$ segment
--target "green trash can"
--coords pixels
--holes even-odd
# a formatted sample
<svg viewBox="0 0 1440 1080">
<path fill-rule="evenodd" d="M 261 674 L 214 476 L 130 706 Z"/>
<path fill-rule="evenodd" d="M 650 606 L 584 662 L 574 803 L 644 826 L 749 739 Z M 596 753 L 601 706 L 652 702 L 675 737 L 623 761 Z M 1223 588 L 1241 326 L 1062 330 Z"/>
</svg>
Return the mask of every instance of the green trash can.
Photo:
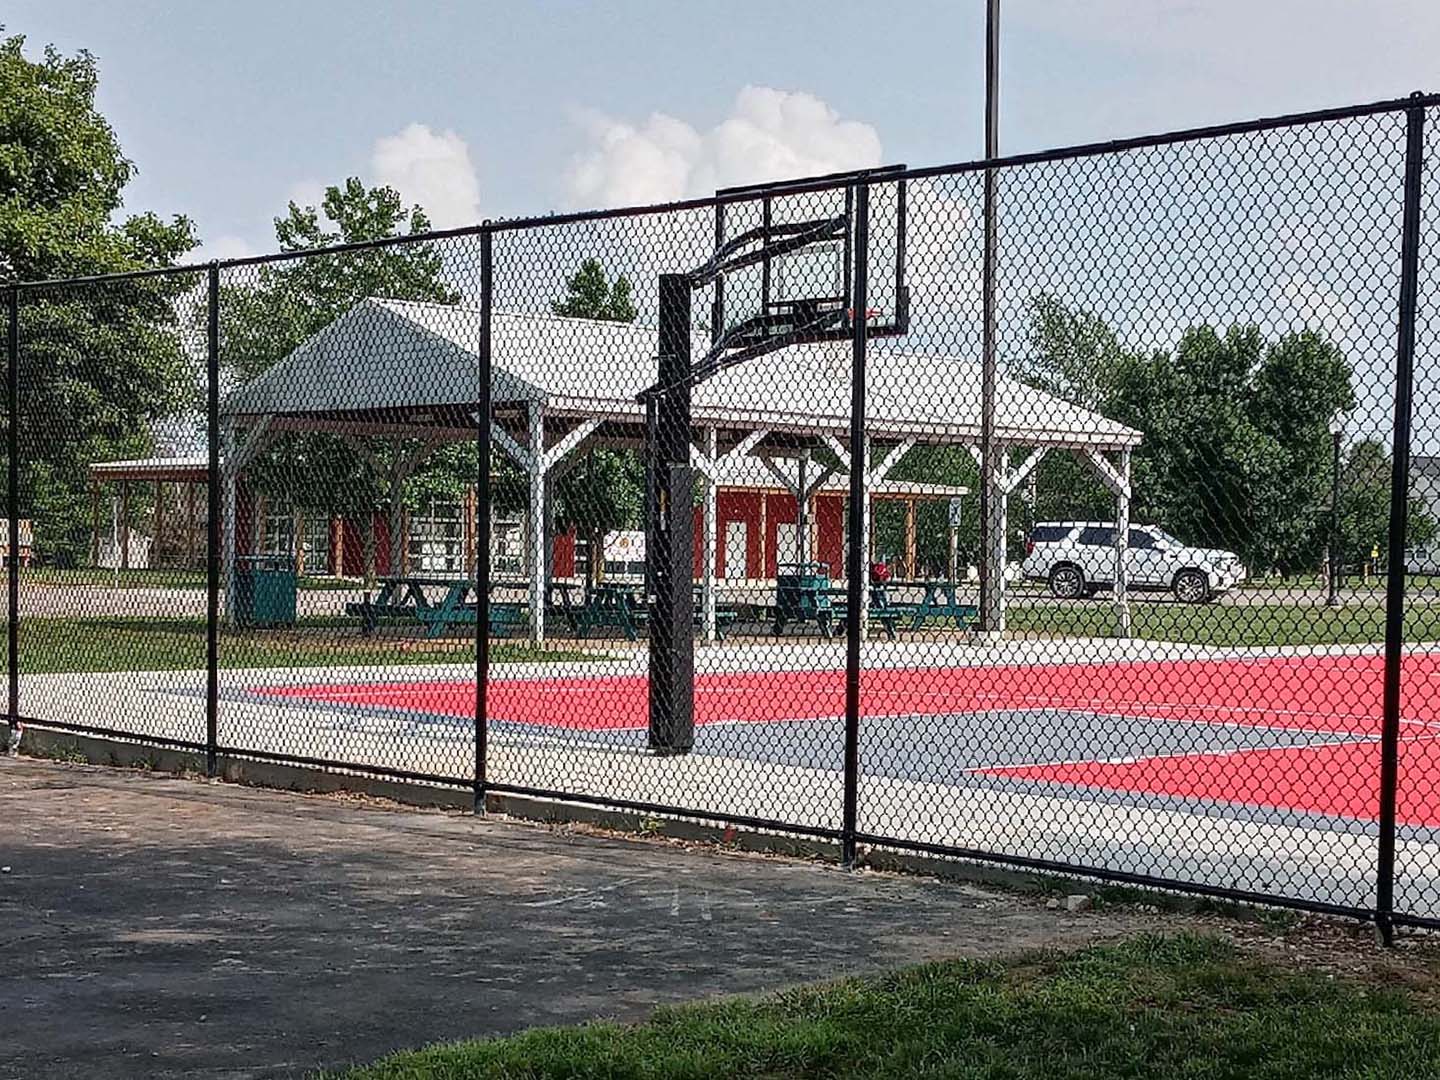
<svg viewBox="0 0 1440 1080">
<path fill-rule="evenodd" d="M 282 556 L 242 556 L 237 559 L 235 588 L 236 622 L 243 627 L 278 627 L 293 626 L 296 621 L 297 593 L 297 577 L 292 559 Z"/>
</svg>

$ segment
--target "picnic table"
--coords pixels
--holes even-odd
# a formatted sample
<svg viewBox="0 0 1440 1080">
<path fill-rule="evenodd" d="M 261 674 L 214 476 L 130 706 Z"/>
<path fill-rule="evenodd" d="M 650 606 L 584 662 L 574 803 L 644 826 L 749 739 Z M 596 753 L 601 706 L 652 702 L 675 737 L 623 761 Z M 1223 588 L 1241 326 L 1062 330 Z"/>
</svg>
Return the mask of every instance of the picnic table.
<svg viewBox="0 0 1440 1080">
<path fill-rule="evenodd" d="M 460 627 L 473 627 L 477 620 L 478 603 L 473 598 L 478 584 L 474 579 L 432 577 L 413 575 L 378 576 L 380 589 L 373 598 L 367 593 L 361 601 L 345 604 L 346 613 L 360 618 L 362 635 L 371 636 L 382 623 L 419 623 L 426 628 L 425 638 L 432 639 L 444 636 L 447 631 Z M 517 589 L 528 592 L 529 582 L 494 580 L 490 584 L 491 599 L 488 616 L 489 633 L 496 636 L 517 630 L 528 622 L 529 604 L 525 601 L 495 601 L 494 590 Z M 574 627 L 571 591 L 575 586 L 565 582 L 552 582 L 547 585 L 548 610 L 557 611 Z M 444 591 L 439 600 L 433 600 L 427 590 Z"/>
<path fill-rule="evenodd" d="M 601 582 L 593 587 L 584 603 L 575 608 L 573 623 L 578 636 L 585 638 L 591 629 L 608 628 L 620 630 L 629 641 L 637 641 L 640 632 L 648 623 L 648 608 L 641 584 L 625 582 Z M 716 605 L 716 636 L 723 641 L 725 629 L 739 618 L 739 611 L 733 605 Z M 694 591 L 694 611 L 693 624 L 698 629 L 703 622 L 702 591 L 697 585 Z"/>
<path fill-rule="evenodd" d="M 978 615 L 978 606 L 960 600 L 959 592 L 962 587 L 961 583 L 945 580 L 921 580 L 917 581 L 890 581 L 886 588 L 920 590 L 923 598 L 917 603 L 892 603 L 890 609 L 910 617 L 910 630 L 919 631 L 931 619 L 951 619 L 957 629 L 965 629 L 971 626 Z"/>
</svg>

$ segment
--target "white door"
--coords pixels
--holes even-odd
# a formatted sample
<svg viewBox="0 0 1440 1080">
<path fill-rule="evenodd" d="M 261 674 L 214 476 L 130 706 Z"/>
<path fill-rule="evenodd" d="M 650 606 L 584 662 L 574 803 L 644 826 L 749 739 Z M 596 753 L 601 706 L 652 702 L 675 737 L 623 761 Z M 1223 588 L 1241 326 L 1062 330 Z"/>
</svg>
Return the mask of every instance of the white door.
<svg viewBox="0 0 1440 1080">
<path fill-rule="evenodd" d="M 729 579 L 742 579 L 746 577 L 747 567 L 748 535 L 748 522 L 742 521 L 728 521 L 725 526 L 724 539 L 724 578 Z"/>
<path fill-rule="evenodd" d="M 776 526 L 777 546 L 777 565 L 782 567 L 786 564 L 794 564 L 799 562 L 800 558 L 799 529 L 796 523 L 779 522 Z"/>
</svg>

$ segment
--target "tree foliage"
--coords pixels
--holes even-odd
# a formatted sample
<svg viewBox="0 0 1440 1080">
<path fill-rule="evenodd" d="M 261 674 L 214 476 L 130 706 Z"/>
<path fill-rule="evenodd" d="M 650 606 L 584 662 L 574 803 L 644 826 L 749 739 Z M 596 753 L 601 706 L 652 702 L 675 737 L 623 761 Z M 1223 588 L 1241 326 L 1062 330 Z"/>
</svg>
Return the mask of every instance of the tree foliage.
<svg viewBox="0 0 1440 1080">
<path fill-rule="evenodd" d="M 1031 302 L 1031 351 L 1021 372 L 1030 382 L 1143 432 L 1144 440 L 1133 456 L 1133 520 L 1158 524 L 1191 543 L 1236 550 L 1255 571 L 1303 572 L 1320 566 L 1329 539 L 1332 417 L 1355 408 L 1351 367 L 1339 347 L 1314 330 L 1292 331 L 1269 341 L 1255 325 L 1195 326 L 1185 331 L 1173 348 L 1143 352 L 1122 347 L 1116 334 L 1095 314 L 1071 308 L 1053 297 L 1039 296 Z M 1038 518 L 1113 517 L 1113 498 L 1068 455 L 1051 454 L 1040 470 Z M 1356 508 L 1346 545 L 1352 546 L 1377 529 L 1374 511 L 1360 511 L 1388 492 L 1388 473 L 1370 464 L 1347 469 L 1345 496 Z M 1359 462 L 1385 452 L 1378 445 L 1356 442 L 1348 453 Z"/>
<path fill-rule="evenodd" d="M 635 453 L 622 450 L 591 448 L 586 459 L 560 479 L 556 486 L 556 525 L 563 530 L 582 529 L 591 544 L 590 550 L 597 553 L 606 533 L 633 526 L 640 520 L 644 486 L 643 466 Z M 635 321 L 637 313 L 628 279 L 622 274 L 611 280 L 598 259 L 586 258 L 567 281 L 565 295 L 550 304 L 555 315 L 628 323 Z"/>
<path fill-rule="evenodd" d="M 228 376 L 239 384 L 258 376 L 369 297 L 455 304 L 461 296 L 446 280 L 444 260 L 436 246 L 418 243 L 315 255 L 233 271 L 222 287 L 222 359 Z M 334 513 L 367 512 L 389 497 L 370 460 L 337 435 L 291 433 L 279 438 L 247 470 L 248 479 L 260 490 L 291 505 Z M 383 186 L 370 188 L 354 177 L 326 189 L 319 207 L 289 204 L 285 215 L 275 219 L 275 235 L 282 251 L 299 252 L 427 232 L 431 226 L 421 206 L 406 207 L 395 189 Z M 412 497 L 457 497 L 476 475 L 475 447 L 457 443 L 434 452 L 408 489 Z M 414 448 L 409 439 L 375 447 L 374 457 L 383 463 Z"/>
<path fill-rule="evenodd" d="M 22 447 L 20 513 L 33 520 L 38 558 L 70 564 L 86 557 L 89 529 L 87 479 L 90 462 L 153 454 L 162 438 L 199 400 L 203 367 L 195 361 L 195 308 L 186 297 L 198 282 L 194 275 L 26 290 L 21 306 L 21 407 L 17 436 Z M 0 275 L 25 280 L 103 274 L 171 265 L 197 243 L 190 221 L 178 216 L 167 222 L 150 212 L 118 217 L 134 167 L 122 152 L 113 130 L 94 105 L 99 74 L 93 57 L 83 51 L 69 58 L 48 47 L 37 61 L 26 57 L 23 36 L 0 37 Z"/>
</svg>

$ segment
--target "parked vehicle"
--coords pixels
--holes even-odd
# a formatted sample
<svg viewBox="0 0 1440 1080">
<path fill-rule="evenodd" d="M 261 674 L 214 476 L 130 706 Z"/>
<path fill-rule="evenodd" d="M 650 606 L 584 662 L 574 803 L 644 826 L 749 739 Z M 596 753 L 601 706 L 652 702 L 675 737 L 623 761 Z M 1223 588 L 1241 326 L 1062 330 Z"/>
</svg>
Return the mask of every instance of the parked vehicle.
<svg viewBox="0 0 1440 1080">
<path fill-rule="evenodd" d="M 1239 555 L 1229 551 L 1189 546 L 1155 526 L 1139 525 L 1130 527 L 1126 552 L 1129 588 L 1136 591 L 1170 591 L 1182 602 L 1203 603 L 1241 583 L 1247 576 Z M 1039 522 L 1031 530 L 1021 568 L 1023 577 L 1047 582 L 1053 597 L 1075 599 L 1114 588 L 1116 525 L 1112 522 Z"/>
</svg>

